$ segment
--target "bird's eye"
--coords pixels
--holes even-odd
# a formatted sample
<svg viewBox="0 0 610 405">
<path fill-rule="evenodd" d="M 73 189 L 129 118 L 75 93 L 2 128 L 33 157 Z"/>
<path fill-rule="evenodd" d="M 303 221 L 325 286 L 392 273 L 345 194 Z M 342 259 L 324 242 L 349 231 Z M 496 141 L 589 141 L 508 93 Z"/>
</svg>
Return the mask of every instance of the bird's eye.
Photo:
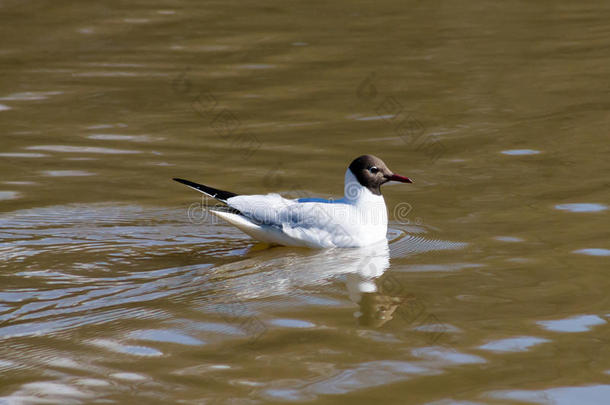
<svg viewBox="0 0 610 405">
<path fill-rule="evenodd" d="M 369 170 L 372 174 L 375 174 L 379 172 L 379 169 L 377 167 L 373 166 L 374 167 L 370 167 Z"/>
</svg>

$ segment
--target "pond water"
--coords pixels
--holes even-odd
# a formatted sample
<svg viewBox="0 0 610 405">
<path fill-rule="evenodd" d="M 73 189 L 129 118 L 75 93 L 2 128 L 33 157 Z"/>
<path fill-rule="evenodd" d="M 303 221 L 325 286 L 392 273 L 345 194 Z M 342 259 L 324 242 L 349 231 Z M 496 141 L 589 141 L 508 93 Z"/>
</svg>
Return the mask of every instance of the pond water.
<svg viewBox="0 0 610 405">
<path fill-rule="evenodd" d="M 297 403 L 504 404 L 607 404 L 610 396 L 609 197 L 608 172 L 610 3 L 516 2 L 506 4 L 402 1 L 312 3 L 211 1 L 8 2 L 0 4 L 1 67 L 0 108 L 0 403 L 150 403 L 219 404 Z M 287 196 L 340 197 L 345 168 L 356 155 L 377 154 L 396 172 L 414 179 L 414 183 L 383 186 L 390 220 L 387 249 L 313 250 L 263 246 L 226 224 L 207 215 L 205 199 L 170 179 L 177 176 L 243 194 L 277 192 Z"/>
</svg>

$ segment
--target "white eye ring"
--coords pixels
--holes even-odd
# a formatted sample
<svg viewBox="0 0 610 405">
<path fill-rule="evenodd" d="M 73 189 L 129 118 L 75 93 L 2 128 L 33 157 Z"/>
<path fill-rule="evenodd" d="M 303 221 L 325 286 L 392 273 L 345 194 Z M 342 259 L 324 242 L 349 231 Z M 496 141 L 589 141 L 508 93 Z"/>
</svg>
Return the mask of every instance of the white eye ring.
<svg viewBox="0 0 610 405">
<path fill-rule="evenodd" d="M 377 166 L 373 166 L 369 168 L 369 171 L 374 174 L 375 174 L 379 172 L 379 168 L 375 167 Z"/>
</svg>

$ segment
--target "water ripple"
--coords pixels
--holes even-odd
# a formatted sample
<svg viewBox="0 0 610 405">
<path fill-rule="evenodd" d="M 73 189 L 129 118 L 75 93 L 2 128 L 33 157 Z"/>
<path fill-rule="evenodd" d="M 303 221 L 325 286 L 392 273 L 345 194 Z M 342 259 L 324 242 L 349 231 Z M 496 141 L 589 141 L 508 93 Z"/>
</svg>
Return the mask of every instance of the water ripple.
<svg viewBox="0 0 610 405">
<path fill-rule="evenodd" d="M 602 211 L 607 210 L 607 206 L 603 204 L 593 203 L 569 203 L 565 204 L 561 204 L 555 205 L 555 209 L 573 212 L 598 212 Z"/>
<path fill-rule="evenodd" d="M 30 146 L 25 149 L 32 150 L 38 150 L 59 152 L 74 153 L 83 153 L 106 154 L 138 154 L 143 152 L 136 150 L 125 150 L 112 148 L 98 147 L 85 146 L 79 147 L 80 146 L 60 145 L 40 145 L 36 146 Z"/>
<path fill-rule="evenodd" d="M 582 332 L 589 331 L 594 326 L 605 324 L 605 320 L 596 315 L 581 315 L 568 318 L 556 320 L 540 321 L 537 324 L 548 330 L 558 332 Z"/>
</svg>

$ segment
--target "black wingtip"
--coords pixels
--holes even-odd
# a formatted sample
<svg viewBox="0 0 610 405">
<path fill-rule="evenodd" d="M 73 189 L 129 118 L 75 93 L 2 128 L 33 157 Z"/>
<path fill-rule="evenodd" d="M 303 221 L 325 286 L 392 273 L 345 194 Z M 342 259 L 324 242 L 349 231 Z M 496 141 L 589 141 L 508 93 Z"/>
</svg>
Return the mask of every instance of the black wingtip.
<svg viewBox="0 0 610 405">
<path fill-rule="evenodd" d="M 173 180 L 180 183 L 190 186 L 196 186 L 197 184 L 181 178 L 174 178 L 171 180 Z"/>
<path fill-rule="evenodd" d="M 207 195 L 218 200 L 226 203 L 226 200 L 230 198 L 238 195 L 238 194 L 227 191 L 217 189 L 201 184 L 180 178 L 173 178 L 173 180 L 183 184 Z"/>
</svg>

